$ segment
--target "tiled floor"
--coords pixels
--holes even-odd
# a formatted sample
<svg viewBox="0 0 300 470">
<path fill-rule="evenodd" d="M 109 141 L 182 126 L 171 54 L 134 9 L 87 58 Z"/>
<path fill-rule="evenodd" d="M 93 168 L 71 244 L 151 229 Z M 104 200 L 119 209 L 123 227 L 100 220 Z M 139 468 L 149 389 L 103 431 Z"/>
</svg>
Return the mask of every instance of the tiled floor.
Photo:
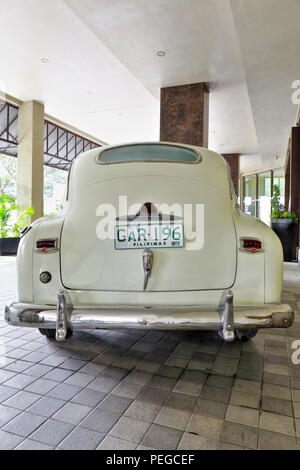
<svg viewBox="0 0 300 470">
<path fill-rule="evenodd" d="M 79 331 L 65 343 L 57 343 L 42 336 L 35 330 L 8 326 L 3 320 L 3 304 L 15 298 L 14 259 L 0 259 L 1 286 L 0 291 L 0 449 L 257 449 L 300 449 L 300 365 L 292 364 L 292 343 L 300 338 L 300 269 L 297 265 L 286 265 L 284 300 L 293 304 L 296 311 L 295 325 L 287 330 L 262 330 L 249 343 L 224 344 L 212 335 L 201 332 L 119 331 Z"/>
</svg>

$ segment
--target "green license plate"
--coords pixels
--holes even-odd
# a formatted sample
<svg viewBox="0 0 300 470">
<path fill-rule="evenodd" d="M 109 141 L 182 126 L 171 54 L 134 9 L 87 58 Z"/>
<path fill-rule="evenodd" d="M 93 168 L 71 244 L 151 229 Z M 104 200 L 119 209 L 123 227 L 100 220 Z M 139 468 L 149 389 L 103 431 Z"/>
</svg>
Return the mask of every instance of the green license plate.
<svg viewBox="0 0 300 470">
<path fill-rule="evenodd" d="M 171 223 L 169 224 L 150 224 L 128 225 L 120 225 L 115 227 L 115 247 L 117 250 L 128 249 L 157 248 L 181 248 L 184 246 L 183 235 L 183 223 Z"/>
</svg>

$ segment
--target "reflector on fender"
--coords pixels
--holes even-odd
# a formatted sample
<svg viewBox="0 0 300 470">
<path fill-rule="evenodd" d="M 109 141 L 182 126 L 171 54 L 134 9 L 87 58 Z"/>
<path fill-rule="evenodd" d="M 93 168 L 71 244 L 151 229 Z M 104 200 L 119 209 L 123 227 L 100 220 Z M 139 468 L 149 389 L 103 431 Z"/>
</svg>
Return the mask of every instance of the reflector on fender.
<svg viewBox="0 0 300 470">
<path fill-rule="evenodd" d="M 249 253 L 253 253 L 262 252 L 262 243 L 260 240 L 252 238 L 241 238 L 240 241 L 240 251 L 246 252 Z"/>
<path fill-rule="evenodd" d="M 43 253 L 52 253 L 57 251 L 58 249 L 58 240 L 59 239 L 55 238 L 47 239 L 41 239 L 36 241 L 36 249 L 35 251 Z"/>
</svg>

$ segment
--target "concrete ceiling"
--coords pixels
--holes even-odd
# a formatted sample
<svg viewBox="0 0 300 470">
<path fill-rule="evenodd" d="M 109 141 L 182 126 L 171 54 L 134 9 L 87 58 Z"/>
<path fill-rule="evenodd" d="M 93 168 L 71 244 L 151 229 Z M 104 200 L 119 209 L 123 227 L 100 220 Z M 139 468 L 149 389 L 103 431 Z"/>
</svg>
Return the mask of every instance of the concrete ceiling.
<svg viewBox="0 0 300 470">
<path fill-rule="evenodd" d="M 45 102 L 46 112 L 110 143 L 159 139 L 159 91 L 161 87 L 204 81 L 212 83 L 210 98 L 210 148 L 223 153 L 243 153 L 242 166 L 243 171 L 280 166 L 284 163 L 290 128 L 295 122 L 297 107 L 291 102 L 292 82 L 300 78 L 300 62 L 297 53 L 300 49 L 299 23 L 300 19 L 300 1 L 294 0 L 50 0 L 0 0 L 1 29 L 0 36 L 1 68 L 0 73 L 0 88 L 22 99 L 37 99 Z M 155 54 L 160 50 L 167 52 L 163 58 Z M 45 64 L 40 61 L 46 56 L 50 61 Z"/>
</svg>

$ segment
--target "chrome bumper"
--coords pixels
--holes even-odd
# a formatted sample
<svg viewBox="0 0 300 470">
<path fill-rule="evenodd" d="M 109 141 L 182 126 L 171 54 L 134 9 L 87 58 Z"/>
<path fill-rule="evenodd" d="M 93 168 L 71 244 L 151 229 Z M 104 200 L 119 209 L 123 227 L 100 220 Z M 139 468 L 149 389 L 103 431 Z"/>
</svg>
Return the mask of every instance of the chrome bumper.
<svg viewBox="0 0 300 470">
<path fill-rule="evenodd" d="M 286 328 L 292 325 L 294 318 L 294 314 L 290 306 L 286 304 L 265 304 L 258 306 L 251 306 L 233 307 L 233 295 L 231 291 L 224 291 L 217 308 L 195 306 L 179 307 L 175 306 L 161 307 L 154 306 L 136 307 L 128 306 L 87 308 L 83 307 L 78 308 L 71 305 L 67 292 L 62 291 L 58 293 L 57 306 L 14 303 L 5 307 L 5 319 L 10 325 L 32 327 L 47 329 L 56 329 L 56 339 L 64 342 L 68 329 L 131 329 L 138 328 L 163 330 L 161 329 L 176 330 L 216 330 L 220 332 L 225 341 L 233 341 L 235 337 L 235 330 L 266 328 Z"/>
</svg>

